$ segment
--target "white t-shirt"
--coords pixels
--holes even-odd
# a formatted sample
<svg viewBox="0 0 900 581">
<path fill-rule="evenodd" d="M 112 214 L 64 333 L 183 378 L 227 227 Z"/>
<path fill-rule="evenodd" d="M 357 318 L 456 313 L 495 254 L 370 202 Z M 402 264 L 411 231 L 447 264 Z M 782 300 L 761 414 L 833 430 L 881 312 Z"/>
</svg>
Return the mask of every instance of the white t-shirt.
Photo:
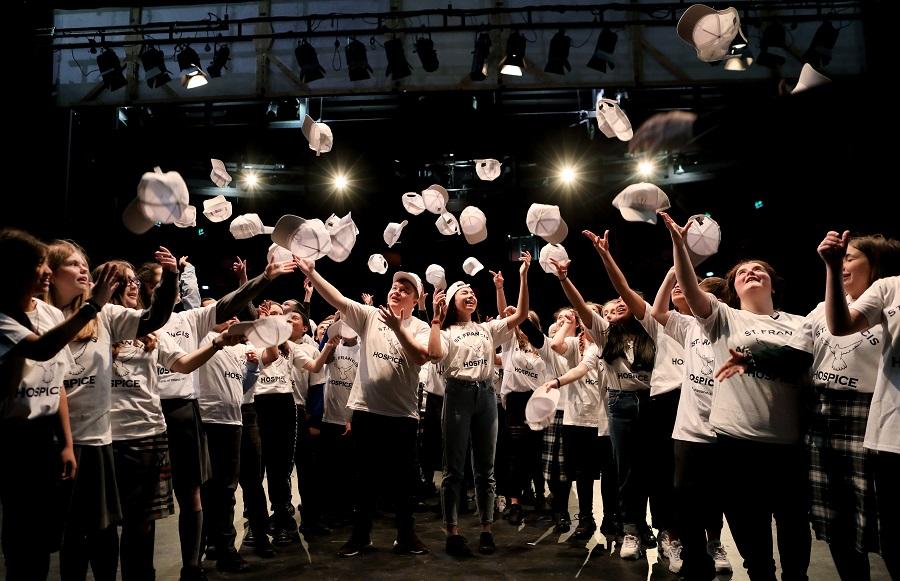
<svg viewBox="0 0 900 581">
<path fill-rule="evenodd" d="M 67 348 L 63 349 L 47 361 L 23 360 L 22 378 L 17 387 L 13 396 L 0 398 L 0 419 L 32 419 L 57 414 L 59 407 L 59 397 L 60 389 L 64 384 L 65 375 L 75 362 Z M 12 348 L 31 334 L 31 331 L 7 315 L 0 314 L 0 363 L 7 365 L 18 365 L 11 356 L 7 361 L 7 355 Z M 65 320 L 63 313 L 58 309 L 38 299 L 34 299 L 36 308 L 26 313 L 37 335 L 44 334 Z M 2 442 L 4 446 L 15 445 L 10 442 Z"/>
<path fill-rule="evenodd" d="M 736 375 L 717 386 L 713 395 L 710 422 L 716 432 L 736 438 L 775 443 L 798 443 L 800 436 L 800 398 L 802 386 L 796 378 L 781 379 L 762 370 Z M 740 352 L 748 350 L 752 352 L 767 347 L 788 346 L 811 353 L 812 343 L 803 331 L 804 317 L 781 312 L 771 315 L 761 315 L 729 307 L 708 293 L 707 297 L 713 311 L 706 319 L 699 319 L 705 335 L 711 340 L 715 361 L 724 362 L 730 358 L 729 347 Z"/>
<path fill-rule="evenodd" d="M 309 386 L 317 384 L 313 382 L 313 377 L 323 375 L 323 373 L 319 373 L 313 374 L 304 368 L 304 364 L 315 361 L 320 353 L 316 346 L 301 340 L 300 343 L 288 342 L 291 349 L 291 379 L 295 404 L 305 406 L 308 393 Z"/>
<path fill-rule="evenodd" d="M 694 317 L 683 315 L 675 311 L 670 311 L 665 330 L 666 335 L 684 345 L 685 359 L 685 372 L 672 437 L 678 440 L 705 443 L 715 443 L 716 436 L 709 419 L 714 390 L 717 385 L 714 376 L 717 366 L 710 339 L 705 336 L 699 323 Z"/>
<path fill-rule="evenodd" d="M 444 377 L 468 381 L 485 381 L 490 379 L 493 370 L 495 346 L 513 338 L 513 332 L 508 326 L 505 318 L 485 323 L 470 322 L 452 325 L 440 332 L 442 347 L 445 354 L 442 360 L 444 367 Z"/>
<path fill-rule="evenodd" d="M 293 366 L 292 363 L 292 355 L 286 357 L 279 348 L 277 359 L 261 369 L 256 384 L 253 389 L 256 396 L 285 393 L 294 395 L 292 379 Z M 261 359 L 262 353 L 258 352 Z"/>
<path fill-rule="evenodd" d="M 501 390 L 501 396 L 504 401 L 507 395 L 512 392 L 532 392 L 541 386 L 548 379 L 546 363 L 537 350 L 532 350 L 529 345 L 524 349 L 520 348 L 517 337 L 513 337 L 501 345 L 501 361 L 503 365 L 503 374 Z"/>
<path fill-rule="evenodd" d="M 645 310 L 644 317 L 638 321 L 651 337 L 656 346 L 656 355 L 650 382 L 651 386 L 651 397 L 670 392 L 681 387 L 685 369 L 685 355 L 683 346 L 664 333 L 663 327 L 651 314 L 651 306 L 645 302 Z"/>
<path fill-rule="evenodd" d="M 443 397 L 445 393 L 446 382 L 443 376 L 444 368 L 442 363 L 429 361 L 424 364 L 420 369 L 419 378 L 420 383 L 424 384 L 425 391 L 432 394 Z"/>
<path fill-rule="evenodd" d="M 68 347 L 74 359 L 74 363 L 67 374 L 65 381 L 72 435 L 75 444 L 96 446 L 109 444 L 113 441 L 110 421 L 112 368 L 112 344 L 129 339 L 135 339 L 142 311 L 106 303 L 100 312 L 95 336 L 88 340 L 70 343 Z"/>
<path fill-rule="evenodd" d="M 571 370 L 583 362 L 587 370 L 586 376 L 562 388 L 561 400 L 564 400 L 564 413 L 563 424 L 568 425 L 599 428 L 602 419 L 608 434 L 608 419 L 605 407 L 605 388 L 601 390 L 599 377 L 604 367 L 603 361 L 599 359 L 599 349 L 594 343 L 588 343 L 583 354 L 580 352 L 579 337 L 567 337 L 565 341 L 566 351 L 564 355 Z"/>
<path fill-rule="evenodd" d="M 570 368 L 568 360 L 564 357 L 553 351 L 550 345 L 550 339 L 545 337 L 544 345 L 537 351 L 545 364 L 545 371 L 543 380 L 541 386 L 545 382 L 555 377 L 558 377 L 566 373 Z M 566 399 L 561 393 L 557 402 L 556 411 L 565 411 Z"/>
<path fill-rule="evenodd" d="M 142 342 L 135 340 L 126 340 L 121 343 L 118 351 L 113 360 L 113 370 L 111 384 L 111 411 L 110 416 L 113 441 L 117 441 L 151 437 L 162 433 L 167 429 L 161 407 L 158 387 L 159 379 L 156 367 L 161 366 L 169 368 L 180 358 L 187 354 L 165 333 L 161 332 L 156 335 L 158 340 L 157 347 L 150 351 L 146 351 Z"/>
<path fill-rule="evenodd" d="M 324 384 L 326 380 L 326 371 L 324 367 L 319 372 L 313 373 L 308 373 L 308 385 L 312 386 Z M 300 344 L 306 345 L 313 348 L 318 356 L 319 350 L 319 345 L 315 340 L 315 339 L 308 335 L 303 335 L 300 340 Z"/>
<path fill-rule="evenodd" d="M 358 340 L 355 345 L 351 346 L 340 344 L 334 349 L 332 361 L 326 365 L 326 381 L 324 395 L 324 403 L 323 422 L 344 425 L 350 418 L 350 411 L 346 406 L 359 368 L 360 350 L 360 344 Z"/>
<path fill-rule="evenodd" d="M 243 384 L 247 370 L 247 352 L 255 350 L 244 343 L 231 346 L 226 346 L 218 351 L 203 365 L 198 370 L 198 381 L 196 394 L 203 423 L 237 425 L 242 425 L 241 405 L 244 398 Z M 200 343 L 201 347 L 210 343 L 220 334 L 213 332 L 206 335 Z"/>
<path fill-rule="evenodd" d="M 602 358 L 602 354 L 596 344 L 591 344 L 585 351 L 582 360 L 588 371 L 583 380 L 586 386 L 586 393 L 582 393 L 583 400 L 597 400 L 592 404 L 596 409 L 598 436 L 610 436 L 608 409 L 608 393 L 603 384 L 607 383 L 605 377 L 607 370 L 606 362 Z"/>
<path fill-rule="evenodd" d="M 873 393 L 883 353 L 884 341 L 882 325 L 877 324 L 865 331 L 842 337 L 835 337 L 828 332 L 824 301 L 808 314 L 804 328 L 814 345 L 814 361 L 812 367 L 812 383 L 816 387 L 839 390 L 849 390 L 864 393 Z M 851 308 L 855 308 L 852 302 L 847 301 Z"/>
<path fill-rule="evenodd" d="M 157 331 L 157 335 L 165 333 L 174 340 L 178 347 L 186 353 L 190 353 L 198 349 L 200 341 L 212 331 L 216 323 L 216 303 L 203 307 L 173 313 L 164 327 Z M 173 372 L 163 366 L 158 369 L 160 395 L 162 399 L 173 399 L 178 398 L 195 399 L 195 389 L 198 376 L 197 372 L 187 375 Z"/>
<path fill-rule="evenodd" d="M 643 389 L 650 389 L 651 370 L 640 370 L 636 371 L 632 369 L 634 358 L 633 345 L 629 340 L 624 351 L 624 356 L 620 356 L 611 362 L 604 360 L 605 366 L 605 372 L 603 376 L 607 389 L 626 391 L 637 391 Z M 592 325 L 589 331 L 591 337 L 602 354 L 606 344 L 610 326 L 608 321 L 597 313 L 592 312 Z"/>
<path fill-rule="evenodd" d="M 881 325 L 883 330 L 883 355 L 879 369 L 869 414 L 864 444 L 866 448 L 893 453 L 900 453 L 900 275 L 877 280 L 851 307 L 864 316 L 870 325 Z"/>
<path fill-rule="evenodd" d="M 361 347 L 360 366 L 348 403 L 351 410 L 365 411 L 392 417 L 418 418 L 417 398 L 419 365 L 409 361 L 402 346 L 392 330 L 378 319 L 380 310 L 348 299 L 341 318 L 358 334 Z M 427 347 L 430 326 L 420 319 L 409 316 L 400 323 L 421 347 Z"/>
</svg>

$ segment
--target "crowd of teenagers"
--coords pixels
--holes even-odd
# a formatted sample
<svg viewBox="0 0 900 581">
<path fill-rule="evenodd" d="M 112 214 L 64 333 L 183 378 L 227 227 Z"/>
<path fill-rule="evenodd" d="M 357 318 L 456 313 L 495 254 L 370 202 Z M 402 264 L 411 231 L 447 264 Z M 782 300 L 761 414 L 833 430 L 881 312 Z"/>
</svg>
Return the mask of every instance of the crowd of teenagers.
<svg viewBox="0 0 900 581">
<path fill-rule="evenodd" d="M 353 301 L 327 280 L 313 262 L 298 258 L 268 264 L 261 275 L 248 279 L 245 262 L 236 261 L 237 289 L 218 299 L 200 297 L 194 266 L 162 247 L 141 267 L 116 259 L 91 268 L 88 255 L 73 241 L 42 242 L 20 229 L 0 229 L 0 250 L 8 274 L 0 293 L 0 488 L 3 552 L 8 580 L 46 580 L 52 552 L 59 551 L 62 580 L 85 580 L 89 567 L 97 581 L 154 579 L 155 522 L 177 512 L 183 580 L 204 579 L 203 562 L 232 573 L 249 568 L 237 549 L 235 491 L 241 486 L 246 523 L 240 542 L 265 559 L 308 536 L 333 534 L 337 526 L 351 529 L 338 555 L 352 558 L 370 550 L 373 521 L 379 507 L 396 515 L 395 554 L 428 554 L 415 529 L 416 502 L 439 491 L 447 554 L 459 559 L 495 553 L 494 522 L 518 526 L 548 507 L 556 531 L 582 541 L 605 537 L 622 559 L 639 560 L 655 546 L 671 571 L 690 579 L 711 579 L 733 567 L 719 539 L 725 518 L 750 579 L 774 580 L 773 517 L 783 580 L 806 580 L 813 534 L 827 543 L 842 580 L 868 580 L 870 552 L 881 552 L 891 577 L 900 580 L 900 289 L 900 242 L 882 236 L 829 232 L 817 247 L 826 270 L 824 300 L 805 316 L 777 310 L 781 280 L 767 261 L 740 260 L 724 278 L 697 279 L 684 239 L 689 227 L 662 213 L 672 241 L 673 264 L 650 303 L 627 282 L 628 264 L 619 265 L 610 251 L 609 233 L 583 232 L 603 265 L 578 265 L 579 289 L 570 275 L 570 261 L 551 261 L 568 303 L 546 327 L 529 307 L 528 277 L 531 254 L 521 254 L 516 304 L 507 305 L 503 272 L 492 272 L 496 294 L 485 307 L 466 282 L 427 290 L 414 272 L 396 272 L 380 308 L 370 294 Z M 277 316 L 291 323 L 291 337 L 277 346 L 251 345 L 233 324 Z M 302 300 L 273 301 L 265 292 L 275 278 L 294 273 Z M 529 400 L 560 390 L 556 412 L 540 424 L 528 419 Z M 472 495 L 481 528 L 476 544 L 460 535 L 460 518 Z M 587 302 L 595 274 L 605 271 L 618 296 Z M 309 313 L 314 292 L 330 306 L 327 312 Z M 290 481 L 295 468 L 300 499 L 296 509 Z M 579 512 L 569 514 L 573 486 Z M 595 480 L 600 480 L 600 503 L 593 498 Z"/>
</svg>

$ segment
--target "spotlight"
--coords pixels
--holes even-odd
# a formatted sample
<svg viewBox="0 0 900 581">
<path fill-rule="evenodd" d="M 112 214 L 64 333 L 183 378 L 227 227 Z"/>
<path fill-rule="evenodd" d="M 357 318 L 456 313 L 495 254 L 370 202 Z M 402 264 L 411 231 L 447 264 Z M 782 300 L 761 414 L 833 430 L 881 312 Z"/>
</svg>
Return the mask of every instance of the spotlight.
<svg viewBox="0 0 900 581">
<path fill-rule="evenodd" d="M 242 182 L 246 190 L 250 191 L 254 191 L 259 187 L 260 183 L 260 179 L 259 174 L 253 171 L 248 171 L 242 175 Z"/>
<path fill-rule="evenodd" d="M 373 70 L 370 66 L 367 59 L 367 48 L 363 43 L 352 37 L 351 37 L 345 50 L 345 54 L 348 66 L 350 80 L 355 81 L 369 79 Z"/>
<path fill-rule="evenodd" d="M 405 56 L 401 39 L 393 38 L 383 43 L 388 64 L 385 72 L 385 76 L 391 76 L 392 80 L 398 80 L 406 77 L 411 74 L 411 68 Z"/>
<path fill-rule="evenodd" d="M 200 60 L 198 54 L 188 45 L 184 45 L 176 57 L 181 71 L 181 77 L 182 85 L 188 89 L 192 89 L 206 85 L 208 82 L 208 76 L 200 65 Z"/>
<path fill-rule="evenodd" d="M 757 62 L 760 65 L 774 69 L 781 67 L 786 61 L 785 55 L 787 54 L 786 35 L 784 28 L 780 23 L 772 23 L 765 28 L 762 34 L 760 45 L 760 53 Z"/>
<path fill-rule="evenodd" d="M 220 45 L 216 44 L 213 59 L 207 68 L 207 71 L 210 77 L 215 78 L 221 77 L 222 69 L 226 67 L 227 63 L 230 59 L 230 49 L 228 45 L 224 44 Z"/>
<path fill-rule="evenodd" d="M 513 76 L 522 76 L 525 65 L 524 59 L 526 43 L 525 37 L 516 31 L 512 31 L 507 40 L 506 55 L 500 64 L 502 74 Z"/>
<path fill-rule="evenodd" d="M 560 170 L 559 176 L 560 180 L 566 185 L 572 185 L 577 179 L 577 173 L 574 167 L 570 166 L 565 166 Z"/>
<path fill-rule="evenodd" d="M 348 184 L 348 180 L 347 176 L 339 172 L 334 178 L 334 186 L 337 191 L 342 192 L 346 188 Z"/>
<path fill-rule="evenodd" d="M 731 71 L 745 71 L 753 62 L 753 55 L 748 42 L 740 30 L 738 34 L 734 39 L 725 58 L 724 69 Z"/>
<path fill-rule="evenodd" d="M 564 30 L 560 29 L 553 37 L 550 42 L 548 58 L 544 71 L 555 74 L 562 75 L 567 71 L 571 71 L 571 66 L 568 60 L 569 52 L 571 44 L 571 38 L 566 35 Z"/>
<path fill-rule="evenodd" d="M 642 176 L 646 177 L 651 176 L 654 172 L 656 168 L 655 164 L 649 160 L 643 160 L 638 163 L 638 173 Z"/>
<path fill-rule="evenodd" d="M 839 32 L 830 21 L 825 21 L 818 28 L 807 51 L 803 55 L 802 60 L 808 63 L 816 69 L 820 69 L 830 63 L 832 56 L 832 49 L 834 48 Z"/>
<path fill-rule="evenodd" d="M 488 70 L 487 61 L 492 43 L 488 32 L 483 32 L 478 35 L 473 52 L 473 56 L 472 65 L 470 71 L 470 79 L 474 81 L 482 81 L 486 79 Z"/>
<path fill-rule="evenodd" d="M 295 55 L 298 63 L 301 69 L 301 82 L 308 83 L 321 79 L 325 76 L 325 70 L 320 64 L 314 47 L 305 39 L 299 42 L 295 50 Z"/>
<path fill-rule="evenodd" d="M 415 47 L 415 51 L 418 55 L 423 69 L 427 72 L 433 72 L 437 70 L 439 66 L 438 56 L 434 48 L 434 44 L 431 38 L 420 37 L 416 40 Z"/>
<path fill-rule="evenodd" d="M 599 72 L 606 73 L 607 69 L 614 70 L 615 64 L 612 58 L 617 42 L 618 35 L 604 26 L 598 38 L 593 55 L 586 66 Z"/>
<path fill-rule="evenodd" d="M 140 58 L 145 71 L 147 83 L 150 88 L 158 88 L 168 83 L 171 79 L 169 72 L 165 66 L 165 58 L 163 53 L 159 49 L 149 45 L 143 45 L 140 54 Z"/>
<path fill-rule="evenodd" d="M 105 48 L 97 57 L 97 64 L 102 76 L 104 86 L 111 92 L 126 86 L 127 82 L 123 73 L 125 66 L 121 65 L 119 58 L 113 50 L 109 48 Z"/>
</svg>

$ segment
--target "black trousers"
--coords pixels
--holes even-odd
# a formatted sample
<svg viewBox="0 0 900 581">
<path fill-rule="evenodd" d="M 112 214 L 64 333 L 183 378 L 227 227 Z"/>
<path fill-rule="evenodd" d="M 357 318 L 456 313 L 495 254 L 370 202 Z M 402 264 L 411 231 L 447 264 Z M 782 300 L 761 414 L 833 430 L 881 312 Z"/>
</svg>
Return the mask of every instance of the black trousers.
<svg viewBox="0 0 900 581">
<path fill-rule="evenodd" d="M 251 531 L 258 540 L 266 537 L 268 514 L 265 491 L 262 484 L 263 473 L 262 454 L 262 447 L 256 411 L 255 404 L 243 404 L 241 408 L 243 426 L 241 433 L 239 476 L 239 482 L 243 492 L 243 500 Z"/>
<path fill-rule="evenodd" d="M 425 482 L 434 484 L 434 472 L 442 470 L 442 446 L 441 417 L 443 406 L 443 396 L 425 392 L 425 411 L 423 421 L 422 447 L 420 457 L 420 462 Z"/>
<path fill-rule="evenodd" d="M 714 570 L 714 561 L 706 552 L 707 532 L 720 532 L 723 526 L 723 516 L 722 501 L 718 484 L 719 468 L 716 461 L 717 449 L 714 443 L 691 442 L 673 439 L 675 462 L 674 489 L 676 505 L 674 530 L 678 535 L 683 546 L 683 558 L 685 562 L 686 572 L 690 571 L 694 578 L 709 579 L 709 572 Z"/>
<path fill-rule="evenodd" d="M 771 523 L 775 518 L 783 581 L 806 581 L 811 549 L 811 536 L 807 501 L 808 477 L 805 453 L 801 445 L 775 444 L 734 438 L 719 434 L 717 444 L 717 462 L 725 515 L 737 547 L 742 556 L 750 579 L 772 581 L 776 580 Z"/>
<path fill-rule="evenodd" d="M 513 392 L 506 395 L 506 414 L 508 442 L 509 475 L 508 496 L 512 498 L 521 499 L 531 488 L 532 479 L 535 485 L 535 496 L 540 499 L 544 497 L 544 483 L 541 456 L 541 450 L 543 442 L 543 431 L 535 431 L 530 429 L 525 420 L 525 408 L 533 392 Z"/>
<path fill-rule="evenodd" d="M 298 487 L 302 509 L 301 520 L 309 523 L 320 520 L 322 510 L 324 506 L 322 495 L 323 480 L 326 476 L 322 469 L 321 446 L 321 435 L 311 435 L 307 418 L 307 410 L 304 405 L 296 404 L 297 434 L 294 461 L 297 473 Z"/>
<path fill-rule="evenodd" d="M 396 509 L 396 524 L 399 535 L 413 534 L 414 526 L 414 493 L 417 476 L 416 469 L 416 443 L 417 419 L 393 417 L 362 411 L 354 411 L 351 420 L 356 472 L 354 501 L 354 538 L 361 541 L 369 540 L 379 491 L 393 498 Z"/>
<path fill-rule="evenodd" d="M 649 403 L 650 454 L 654 460 L 648 465 L 649 477 L 649 501 L 653 527 L 662 531 L 672 529 L 675 521 L 675 510 L 674 479 L 675 465 L 672 434 L 674 427 L 681 390 L 678 389 L 650 398 Z"/>
<path fill-rule="evenodd" d="M 875 475 L 876 497 L 879 520 L 879 537 L 882 556 L 892 579 L 900 579 L 900 530 L 900 501 L 897 496 L 900 491 L 900 454 L 887 452 L 875 452 Z"/>
<path fill-rule="evenodd" d="M 353 491 L 353 444 L 351 435 L 344 435 L 347 426 L 325 422 L 322 422 L 319 440 L 320 452 L 318 467 L 322 484 L 322 506 L 327 517 L 333 521 L 341 521 L 351 516 L 352 512 L 351 502 Z"/>
<path fill-rule="evenodd" d="M 601 482 L 601 495 L 604 514 L 603 518 L 616 522 L 620 522 L 618 511 L 618 479 L 609 436 L 599 436 L 597 428 L 564 425 L 564 450 L 565 468 L 569 481 L 575 481 L 579 502 L 579 512 L 582 518 L 593 516 L 593 482 L 599 478 Z"/>
<path fill-rule="evenodd" d="M 285 527 L 292 523 L 285 522 L 291 517 L 292 495 L 290 479 L 295 460 L 296 431 L 297 427 L 296 409 L 292 393 L 279 393 L 254 396 L 262 448 L 262 456 L 268 487 L 268 496 L 272 511 Z"/>
<path fill-rule="evenodd" d="M 237 533 L 233 525 L 235 500 L 235 493 L 239 480 L 241 457 L 240 459 L 242 426 L 225 424 L 203 423 L 207 438 L 211 467 L 211 476 L 203 485 L 201 489 L 204 512 L 204 535 L 207 544 L 214 546 L 220 552 L 233 550 Z"/>
</svg>

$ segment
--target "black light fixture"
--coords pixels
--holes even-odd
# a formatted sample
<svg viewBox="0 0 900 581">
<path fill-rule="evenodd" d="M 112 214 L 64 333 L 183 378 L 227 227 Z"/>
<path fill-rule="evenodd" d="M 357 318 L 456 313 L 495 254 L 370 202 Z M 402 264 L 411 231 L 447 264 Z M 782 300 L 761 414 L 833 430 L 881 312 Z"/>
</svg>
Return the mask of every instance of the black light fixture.
<svg viewBox="0 0 900 581">
<path fill-rule="evenodd" d="M 316 51 L 312 45 L 304 38 L 298 44 L 295 50 L 295 55 L 298 63 L 301 69 L 301 81 L 304 83 L 309 83 L 325 77 L 325 70 L 319 63 Z"/>
<path fill-rule="evenodd" d="M 488 32 L 482 32 L 477 36 L 473 52 L 473 56 L 472 65 L 470 71 L 470 79 L 474 81 L 482 81 L 486 79 L 488 70 L 487 61 L 492 43 Z"/>
<path fill-rule="evenodd" d="M 785 64 L 787 51 L 786 40 L 786 33 L 784 27 L 779 23 L 775 22 L 768 25 L 763 31 L 760 43 L 760 53 L 756 62 L 760 65 L 769 68 L 776 69 Z"/>
<path fill-rule="evenodd" d="M 566 35 L 564 30 L 560 29 L 553 37 L 550 42 L 548 58 L 544 71 L 555 74 L 562 75 L 567 71 L 571 71 L 571 66 L 568 60 L 571 43 L 571 38 Z"/>
<path fill-rule="evenodd" d="M 384 43 L 385 54 L 388 63 L 385 72 L 385 76 L 390 76 L 394 80 L 398 80 L 406 77 L 411 74 L 411 67 L 406 59 L 401 40 L 396 38 L 392 38 Z"/>
<path fill-rule="evenodd" d="M 103 49 L 97 58 L 97 64 L 101 74 L 104 86 L 111 92 L 126 86 L 127 82 L 123 73 L 125 66 L 120 63 L 120 59 L 113 50 L 107 47 Z"/>
<path fill-rule="evenodd" d="M 837 40 L 839 32 L 833 25 L 831 21 L 824 21 L 818 28 L 807 51 L 803 55 L 802 60 L 817 69 L 823 68 L 831 62 L 832 52 Z"/>
<path fill-rule="evenodd" d="M 215 78 L 221 77 L 222 71 L 223 68 L 227 68 L 227 63 L 230 59 L 230 47 L 226 44 L 216 44 L 212 61 L 207 68 L 207 71 L 210 77 Z"/>
<path fill-rule="evenodd" d="M 593 55 L 586 66 L 589 68 L 605 73 L 609 70 L 614 70 L 615 64 L 613 60 L 613 56 L 617 43 L 618 35 L 605 26 L 601 31 L 597 41 Z"/>
<path fill-rule="evenodd" d="M 208 75 L 202 68 L 200 64 L 200 59 L 197 53 L 188 45 L 183 45 L 177 55 L 177 59 L 181 72 L 181 77 L 182 85 L 188 89 L 194 89 L 208 84 Z"/>
<path fill-rule="evenodd" d="M 350 80 L 355 81 L 369 79 L 373 70 L 369 64 L 367 58 L 367 49 L 365 44 L 355 38 L 351 37 L 345 50 L 345 54 L 348 66 Z"/>
<path fill-rule="evenodd" d="M 437 54 L 434 48 L 434 43 L 430 37 L 420 37 L 416 39 L 415 50 L 420 60 L 423 69 L 427 72 L 435 72 L 439 67 L 439 63 Z"/>
<path fill-rule="evenodd" d="M 743 71 L 748 69 L 754 63 L 753 54 L 750 48 L 748 40 L 744 36 L 743 32 L 739 30 L 738 34 L 735 37 L 724 60 L 724 69 L 731 71 Z"/>
<path fill-rule="evenodd" d="M 525 66 L 524 60 L 525 56 L 526 40 L 518 31 L 512 31 L 507 39 L 506 56 L 500 63 L 500 70 L 501 74 L 513 76 L 522 76 Z"/>
<path fill-rule="evenodd" d="M 168 83 L 171 79 L 169 72 L 166 68 L 165 63 L 165 57 L 163 52 L 154 46 L 145 44 L 141 47 L 140 57 L 145 73 L 147 84 L 150 88 L 158 88 Z"/>
</svg>

